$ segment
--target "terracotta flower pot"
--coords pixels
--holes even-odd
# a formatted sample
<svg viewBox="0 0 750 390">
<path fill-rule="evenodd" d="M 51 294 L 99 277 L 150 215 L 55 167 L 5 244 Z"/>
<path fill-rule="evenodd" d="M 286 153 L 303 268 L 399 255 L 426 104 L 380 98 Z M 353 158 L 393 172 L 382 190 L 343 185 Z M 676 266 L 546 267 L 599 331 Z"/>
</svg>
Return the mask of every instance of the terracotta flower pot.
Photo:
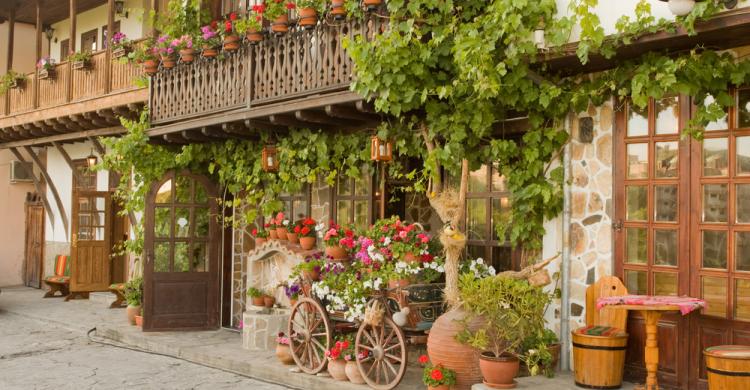
<svg viewBox="0 0 750 390">
<path fill-rule="evenodd" d="M 429 384 L 427 388 L 429 390 L 450 390 L 450 387 L 446 385 L 433 386 L 429 386 Z"/>
<path fill-rule="evenodd" d="M 135 325 L 136 323 L 135 316 L 140 315 L 141 307 L 140 305 L 136 306 L 132 306 L 128 305 L 126 309 L 126 313 L 128 321 L 130 325 Z"/>
<path fill-rule="evenodd" d="M 290 304 L 290 308 L 297 304 L 298 299 L 290 298 L 289 300 Z"/>
<path fill-rule="evenodd" d="M 469 346 L 457 341 L 455 336 L 463 330 L 462 320 L 466 317 L 466 313 L 460 309 L 452 309 L 437 318 L 430 331 L 427 342 L 427 352 L 431 362 L 436 365 L 440 364 L 444 367 L 455 371 L 457 382 L 453 389 L 460 390 L 469 390 L 473 384 L 482 382 L 482 375 L 479 369 L 479 353 Z M 481 321 L 472 321 L 471 327 L 481 327 Z"/>
<path fill-rule="evenodd" d="M 420 260 L 418 256 L 411 252 L 409 252 L 405 254 L 403 260 L 408 263 L 410 263 L 419 262 Z"/>
<path fill-rule="evenodd" d="M 142 328 L 143 324 L 143 316 L 139 315 L 136 315 L 135 318 L 135 325 Z"/>
<path fill-rule="evenodd" d="M 260 296 L 262 297 L 253 297 L 251 298 L 251 302 L 253 306 L 263 307 L 264 305 L 264 297 Z"/>
<path fill-rule="evenodd" d="M 299 19 L 298 24 L 306 29 L 314 28 L 317 24 L 318 19 L 317 12 L 314 8 L 301 8 L 299 11 Z"/>
<path fill-rule="evenodd" d="M 202 56 L 206 58 L 213 58 L 217 56 L 219 51 L 215 48 L 205 45 L 203 45 L 202 50 Z"/>
<path fill-rule="evenodd" d="M 404 288 L 410 285 L 410 280 L 408 279 L 398 279 L 396 280 L 389 280 L 388 283 L 388 289 Z"/>
<path fill-rule="evenodd" d="M 364 0 L 364 4 L 367 9 L 369 10 L 373 10 L 375 9 L 382 4 L 382 0 Z"/>
<path fill-rule="evenodd" d="M 280 362 L 286 365 L 290 365 L 295 364 L 294 360 L 291 354 L 291 351 L 289 345 L 281 344 L 277 344 L 275 352 L 276 356 Z"/>
<path fill-rule="evenodd" d="M 302 271 L 303 277 L 311 281 L 318 281 L 320 278 L 320 272 L 318 271 L 308 271 L 304 270 L 306 271 Z"/>
<path fill-rule="evenodd" d="M 331 0 L 331 13 L 335 20 L 344 20 L 346 17 L 345 0 Z"/>
<path fill-rule="evenodd" d="M 312 236 L 307 236 L 303 237 L 299 238 L 300 245 L 303 250 L 311 250 L 315 247 L 316 241 L 316 237 Z"/>
<path fill-rule="evenodd" d="M 334 260 L 340 261 L 348 259 L 348 251 L 343 247 L 338 245 L 336 246 L 326 246 L 325 250 L 325 254 Z"/>
<path fill-rule="evenodd" d="M 515 383 L 514 379 L 518 374 L 520 367 L 519 359 L 515 356 L 507 354 L 496 357 L 492 354 L 488 352 L 484 352 L 480 355 L 479 362 L 479 367 L 484 378 L 484 382 L 487 386 L 495 388 L 515 388 Z"/>
<path fill-rule="evenodd" d="M 343 381 L 347 381 L 348 379 L 345 371 L 346 363 L 343 359 L 338 359 L 336 360 L 330 360 L 328 363 L 328 371 L 332 378 L 336 380 Z"/>
<path fill-rule="evenodd" d="M 239 36 L 235 34 L 231 34 L 224 37 L 224 41 L 223 47 L 225 51 L 229 52 L 233 52 L 237 51 L 240 47 L 240 40 Z"/>
<path fill-rule="evenodd" d="M 251 44 L 256 44 L 262 41 L 264 37 L 262 32 L 259 31 L 254 29 L 249 29 L 246 33 L 245 39 Z"/>
<path fill-rule="evenodd" d="M 256 248 L 257 248 L 263 245 L 268 241 L 266 238 L 256 237 L 255 240 L 255 244 Z"/>
<path fill-rule="evenodd" d="M 287 240 L 287 229 L 283 227 L 276 229 L 277 236 L 279 240 Z"/>
<path fill-rule="evenodd" d="M 156 59 L 148 59 L 143 62 L 143 69 L 144 73 L 150 76 L 151 76 L 155 75 L 158 71 L 159 61 Z"/>
<path fill-rule="evenodd" d="M 297 244 L 299 243 L 299 238 L 297 233 L 289 232 L 287 234 L 287 239 L 290 243 Z"/>
<path fill-rule="evenodd" d="M 363 378 L 355 361 L 347 361 L 345 365 L 345 374 L 349 381 L 355 384 L 363 384 L 366 382 Z"/>
<path fill-rule="evenodd" d="M 279 35 L 284 34 L 288 32 L 288 15 L 284 14 L 275 19 L 271 25 L 271 28 L 273 32 Z"/>
<path fill-rule="evenodd" d="M 278 239 L 278 235 L 277 234 L 276 229 L 270 229 L 269 232 L 269 237 L 274 240 Z"/>
<path fill-rule="evenodd" d="M 176 64 L 176 57 L 173 55 L 162 55 L 161 57 L 161 61 L 162 67 L 166 69 L 170 69 L 174 67 Z"/>
<path fill-rule="evenodd" d="M 263 305 L 267 308 L 272 308 L 275 303 L 275 298 L 270 296 L 264 296 L 263 299 Z"/>
<path fill-rule="evenodd" d="M 181 49 L 179 52 L 181 61 L 186 64 L 190 64 L 194 61 L 194 57 L 195 51 L 193 48 L 188 48 L 184 49 Z"/>
</svg>

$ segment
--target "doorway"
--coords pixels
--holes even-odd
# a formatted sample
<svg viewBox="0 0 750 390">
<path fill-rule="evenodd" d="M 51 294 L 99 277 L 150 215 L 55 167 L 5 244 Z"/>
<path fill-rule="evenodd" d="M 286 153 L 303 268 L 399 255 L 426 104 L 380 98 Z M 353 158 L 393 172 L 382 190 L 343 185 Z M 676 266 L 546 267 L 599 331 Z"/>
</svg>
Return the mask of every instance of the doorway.
<svg viewBox="0 0 750 390">
<path fill-rule="evenodd" d="M 25 252 L 23 268 L 24 278 L 24 284 L 29 287 L 37 288 L 41 288 L 41 280 L 43 275 L 44 247 L 44 230 L 45 220 L 43 203 L 37 194 L 27 193 L 25 208 L 26 229 L 25 234 Z"/>
</svg>

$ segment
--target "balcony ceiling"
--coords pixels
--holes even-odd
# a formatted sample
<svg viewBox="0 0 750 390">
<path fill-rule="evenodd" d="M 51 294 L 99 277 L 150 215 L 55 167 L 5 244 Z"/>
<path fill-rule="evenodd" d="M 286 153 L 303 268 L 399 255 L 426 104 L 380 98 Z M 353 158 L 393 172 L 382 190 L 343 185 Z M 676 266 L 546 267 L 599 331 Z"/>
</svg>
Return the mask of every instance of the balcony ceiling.
<svg viewBox="0 0 750 390">
<path fill-rule="evenodd" d="M 35 0 L 0 0 L 0 18 L 4 22 L 9 16 L 11 7 L 16 5 L 16 21 L 24 23 L 35 24 L 36 20 L 36 9 Z M 42 19 L 44 24 L 52 24 L 69 18 L 69 10 L 70 2 L 65 0 L 40 0 L 42 11 Z M 77 0 L 77 13 L 84 12 L 102 5 L 106 4 L 108 0 Z"/>
</svg>

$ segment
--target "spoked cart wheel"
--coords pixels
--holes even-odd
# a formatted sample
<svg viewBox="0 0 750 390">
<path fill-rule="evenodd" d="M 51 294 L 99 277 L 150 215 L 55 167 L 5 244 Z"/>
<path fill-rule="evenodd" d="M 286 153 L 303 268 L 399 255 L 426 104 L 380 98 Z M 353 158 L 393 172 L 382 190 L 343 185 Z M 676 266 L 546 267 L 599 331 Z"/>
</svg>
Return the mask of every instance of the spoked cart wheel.
<svg viewBox="0 0 750 390">
<path fill-rule="evenodd" d="M 407 367 L 407 349 L 406 340 L 403 332 L 387 315 L 382 318 L 379 325 L 373 326 L 365 323 L 361 324 L 357 333 L 355 343 L 355 356 L 365 355 L 364 359 L 357 359 L 357 364 L 362 377 L 371 388 L 378 390 L 389 390 L 395 388 L 403 378 Z"/>
<path fill-rule="evenodd" d="M 327 361 L 324 353 L 331 348 L 332 328 L 327 314 L 323 306 L 316 300 L 304 296 L 293 306 L 288 325 L 288 332 L 291 354 L 297 366 L 304 372 L 310 374 L 317 374 L 325 368 Z"/>
</svg>

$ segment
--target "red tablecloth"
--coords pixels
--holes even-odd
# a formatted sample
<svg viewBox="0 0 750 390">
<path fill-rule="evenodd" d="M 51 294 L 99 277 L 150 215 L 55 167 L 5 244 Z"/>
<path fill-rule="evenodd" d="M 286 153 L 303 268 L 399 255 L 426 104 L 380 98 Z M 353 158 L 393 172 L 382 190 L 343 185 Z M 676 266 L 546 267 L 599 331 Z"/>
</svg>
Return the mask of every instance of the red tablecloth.
<svg viewBox="0 0 750 390">
<path fill-rule="evenodd" d="M 697 309 L 706 308 L 706 302 L 701 299 L 689 297 L 665 296 L 628 295 L 626 296 L 615 296 L 598 298 L 596 305 L 598 310 L 605 306 L 614 305 L 635 305 L 646 306 L 669 305 L 677 305 L 682 315 L 685 315 Z"/>
</svg>

